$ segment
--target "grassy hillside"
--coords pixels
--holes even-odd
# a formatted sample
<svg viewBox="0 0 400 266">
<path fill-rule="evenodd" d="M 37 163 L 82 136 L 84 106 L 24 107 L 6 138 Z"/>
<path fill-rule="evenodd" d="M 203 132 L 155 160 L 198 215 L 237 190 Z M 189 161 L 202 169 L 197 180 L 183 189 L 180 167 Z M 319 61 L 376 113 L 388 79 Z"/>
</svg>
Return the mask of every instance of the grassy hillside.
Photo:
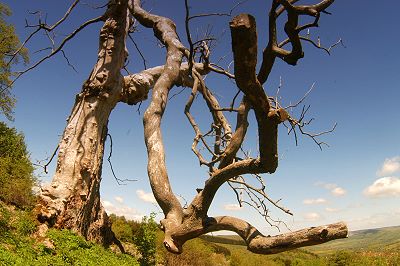
<svg viewBox="0 0 400 266">
<path fill-rule="evenodd" d="M 116 254 L 111 251 L 100 246 L 86 241 L 81 237 L 67 230 L 49 230 L 47 234 L 47 242 L 39 241 L 31 235 L 36 229 L 36 224 L 31 212 L 19 209 L 5 204 L 0 201 L 0 266 L 16 265 L 25 266 L 31 266 L 36 265 L 40 266 L 53 265 L 106 265 L 110 266 L 129 265 L 139 265 L 135 257 L 123 254 Z"/>
<path fill-rule="evenodd" d="M 300 249 L 273 255 L 260 255 L 249 252 L 241 239 L 236 236 L 206 236 L 188 241 L 184 246 L 184 254 L 176 255 L 167 252 L 163 246 L 163 233 L 157 229 L 157 240 L 156 259 L 157 265 L 184 266 L 212 266 L 216 265 L 225 266 L 230 266 L 264 265 L 268 266 L 299 265 L 310 266 L 351 265 L 400 265 L 400 227 L 393 227 L 352 232 L 348 239 L 334 241 L 323 245 Z M 132 255 L 115 253 L 98 245 L 89 242 L 69 231 L 49 230 L 47 234 L 48 242 L 32 237 L 32 233 L 38 229 L 31 212 L 15 208 L 0 201 L 0 266 L 5 265 L 119 265 L 139 265 L 137 249 L 133 242 L 135 228 L 140 225 L 114 216 L 116 233 L 124 242 L 125 249 Z"/>
<path fill-rule="evenodd" d="M 388 227 L 355 231 L 350 232 L 348 238 L 331 241 L 327 243 L 315 246 L 304 248 L 307 250 L 319 254 L 329 254 L 341 250 L 350 250 L 354 251 L 361 250 L 400 250 L 400 226 L 396 226 L 392 227 Z M 207 235 L 200 238 L 210 242 L 222 244 L 237 245 L 245 245 L 244 241 L 237 235 L 221 235 L 213 236 Z"/>
<path fill-rule="evenodd" d="M 347 239 L 336 240 L 320 245 L 305 248 L 268 256 L 253 254 L 245 249 L 246 247 L 240 237 L 234 235 L 226 236 L 207 236 L 201 237 L 204 239 L 229 250 L 230 254 L 230 265 L 356 265 L 400 265 L 400 226 L 395 227 L 391 227 L 357 231 L 351 232 Z"/>
<path fill-rule="evenodd" d="M 320 245 L 306 248 L 314 253 L 321 254 L 329 254 L 339 250 L 364 251 L 400 251 L 400 225 L 395 227 L 389 227 L 356 231 L 350 232 L 348 239 L 341 239 L 333 241 Z"/>
</svg>

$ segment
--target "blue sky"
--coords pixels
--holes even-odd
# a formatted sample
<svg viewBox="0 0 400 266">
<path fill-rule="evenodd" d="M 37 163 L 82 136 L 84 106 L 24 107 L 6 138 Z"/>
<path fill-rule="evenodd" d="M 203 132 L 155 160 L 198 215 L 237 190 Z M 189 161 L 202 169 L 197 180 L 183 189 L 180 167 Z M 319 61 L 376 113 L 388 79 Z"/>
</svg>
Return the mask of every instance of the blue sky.
<svg viewBox="0 0 400 266">
<path fill-rule="evenodd" d="M 320 36 L 322 43 L 328 45 L 342 38 L 346 47 L 336 47 L 330 56 L 305 44 L 305 57 L 295 68 L 278 61 L 264 89 L 273 96 L 282 77 L 281 97 L 284 105 L 295 102 L 315 83 L 315 88 L 305 103 L 311 104 L 310 116 L 317 119 L 309 131 L 328 130 L 336 121 L 338 125 L 334 133 L 321 138 L 330 145 L 322 151 L 308 138 L 301 136 L 297 147 L 292 135 L 287 136 L 284 127 L 280 128 L 280 165 L 276 173 L 264 177 L 270 195 L 276 199 L 282 198 L 282 203 L 295 214 L 292 218 L 271 207 L 272 215 L 285 221 L 293 229 L 346 220 L 351 230 L 396 225 L 400 225 L 400 104 L 399 55 L 397 46 L 400 41 L 396 28 L 397 11 L 400 7 L 400 2 L 385 0 L 378 6 L 366 1 L 337 1 L 329 9 L 332 15 L 322 15 L 319 28 L 311 30 L 311 37 Z M 99 24 L 87 29 L 66 47 L 65 51 L 78 73 L 69 68 L 61 55 L 46 62 L 17 81 L 13 90 L 18 102 L 15 112 L 15 122 L 9 124 L 24 132 L 33 161 L 45 159 L 52 153 L 58 142 L 76 95 L 96 62 Z M 121 186 L 116 183 L 105 160 L 103 168 L 102 199 L 109 211 L 132 218 L 138 218 L 160 209 L 154 205 L 146 172 L 146 154 L 143 138 L 142 115 L 148 103 L 143 103 L 138 114 L 136 106 L 117 105 L 110 118 L 109 132 L 113 135 L 113 165 L 119 178 L 139 179 Z M 194 135 L 182 111 L 188 96 L 187 90 L 170 100 L 163 123 L 163 134 L 167 152 L 167 165 L 174 192 L 189 201 L 196 194 L 195 189 L 203 184 L 207 169 L 201 169 L 190 147 Z M 15 11 L 9 21 L 15 24 L 21 40 L 29 34 L 24 19 L 35 22 L 34 17 L 27 15 L 28 10 L 47 12 L 48 24 L 54 23 L 65 11 L 71 1 L 32 1 L 4 1 Z M 191 24 L 193 35 L 203 32 L 208 23 L 213 26 L 213 35 L 218 37 L 218 42 L 211 52 L 213 61 L 226 56 L 220 65 L 228 66 L 231 57 L 230 35 L 228 25 L 230 17 L 212 17 L 198 20 Z M 251 208 L 237 208 L 234 194 L 224 186 L 217 195 L 209 215 L 226 214 L 244 218 L 267 233 L 273 234 L 278 232 L 269 226 Z M 182 41 L 186 44 L 184 32 L 184 1 L 148 0 L 145 7 L 155 13 L 171 17 L 176 22 Z M 151 30 L 141 28 L 134 35 L 150 67 L 162 64 L 166 51 L 158 47 Z M 250 0 L 236 9 L 233 13 L 246 12 L 253 14 L 257 19 L 260 53 L 265 45 L 267 36 L 266 26 L 269 1 Z M 229 104 L 230 98 L 236 91 L 234 84 L 219 76 L 211 75 L 205 80 L 223 103 Z M 212 11 L 227 12 L 236 1 L 192 1 L 192 13 L 202 13 Z M 96 11 L 82 5 L 74 13 L 70 22 L 58 31 L 58 40 L 82 22 L 96 15 Z M 201 101 L 197 100 L 193 107 L 195 116 L 206 132 L 210 119 Z M 142 62 L 137 52 L 130 45 L 130 72 L 142 71 Z M 30 52 L 44 47 L 49 44 L 44 36 L 38 36 L 30 43 Z M 255 129 L 252 125 L 245 148 L 256 154 Z M 47 175 L 38 171 L 44 183 L 50 181 L 52 171 Z M 32 62 L 39 57 L 35 54 L 31 56 Z M 172 93 L 178 92 L 181 88 L 175 88 Z"/>
</svg>

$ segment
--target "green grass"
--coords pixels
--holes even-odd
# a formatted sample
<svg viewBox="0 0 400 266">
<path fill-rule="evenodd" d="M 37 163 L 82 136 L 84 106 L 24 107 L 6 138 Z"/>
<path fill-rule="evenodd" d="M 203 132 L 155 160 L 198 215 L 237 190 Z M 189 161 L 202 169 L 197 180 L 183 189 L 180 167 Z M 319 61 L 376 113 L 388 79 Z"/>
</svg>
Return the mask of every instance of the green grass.
<svg viewBox="0 0 400 266">
<path fill-rule="evenodd" d="M 52 242 L 54 247 L 46 246 L 29 235 L 36 230 L 35 221 L 30 212 L 11 208 L 0 202 L 0 266 L 12 265 L 31 266 L 38 265 L 39 266 L 48 265 L 106 265 L 110 266 L 125 265 L 139 265 L 134 257 L 123 254 L 116 254 L 100 246 L 84 240 L 83 238 L 67 230 L 58 230 L 52 229 L 48 231 L 47 235 L 48 239 Z"/>
<path fill-rule="evenodd" d="M 159 265 L 181 266 L 185 265 L 198 266 L 212 266 L 216 265 L 225 266 L 257 265 L 274 266 L 298 265 L 311 266 L 352 265 L 356 266 L 361 265 L 371 266 L 380 265 L 400 265 L 400 227 L 389 227 L 378 229 L 352 232 L 349 238 L 330 242 L 323 245 L 294 250 L 273 255 L 261 255 L 252 253 L 248 251 L 242 240 L 236 236 L 206 236 L 188 241 L 183 248 L 184 252 L 180 255 L 174 255 L 166 251 L 162 244 L 164 234 L 160 231 L 157 232 L 157 243 L 156 258 Z M 38 241 L 30 236 L 36 229 L 36 222 L 31 212 L 18 209 L 0 202 L 0 265 L 87 265 L 139 265 L 136 257 L 125 254 L 115 254 L 109 249 L 105 249 L 101 246 L 86 241 L 81 237 L 67 230 L 60 230 L 50 229 L 47 233 L 47 237 L 53 246 L 44 245 L 42 241 Z M 127 234 L 125 229 L 119 234 Z"/>
</svg>

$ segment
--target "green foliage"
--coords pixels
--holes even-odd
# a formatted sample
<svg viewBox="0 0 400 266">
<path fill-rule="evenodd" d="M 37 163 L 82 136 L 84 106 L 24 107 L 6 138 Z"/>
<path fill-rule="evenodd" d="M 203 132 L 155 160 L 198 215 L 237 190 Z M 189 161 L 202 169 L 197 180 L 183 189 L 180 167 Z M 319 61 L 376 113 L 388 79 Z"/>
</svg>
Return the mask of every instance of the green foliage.
<svg viewBox="0 0 400 266">
<path fill-rule="evenodd" d="M 135 221 L 130 220 L 126 220 L 126 218 L 122 216 L 121 217 L 114 215 L 116 214 L 112 214 L 111 213 L 110 218 L 112 222 L 112 230 L 116 236 L 120 241 L 133 243 L 134 239 L 134 235 L 138 232 L 140 225 L 140 223 Z"/>
<path fill-rule="evenodd" d="M 15 98 L 11 95 L 10 88 L 12 81 L 12 77 L 16 75 L 16 73 L 12 72 L 12 66 L 19 63 L 21 59 L 26 64 L 29 60 L 28 56 L 28 52 L 26 48 L 20 48 L 21 44 L 17 35 L 16 35 L 14 26 L 7 23 L 5 18 L 11 15 L 11 10 L 4 3 L 0 3 L 0 112 L 4 114 L 9 120 L 12 120 L 12 113 L 15 103 Z"/>
<path fill-rule="evenodd" d="M 34 196 L 32 190 L 33 186 L 36 184 L 36 180 L 33 174 L 33 167 L 30 161 L 28 152 L 24 140 L 24 136 L 13 128 L 8 128 L 5 123 L 0 122 L 0 200 L 1 200 L 9 204 L 13 204 L 19 207 L 24 208 L 33 206 L 34 202 Z"/>
<path fill-rule="evenodd" d="M 48 234 L 54 245 L 55 249 L 51 255 L 51 258 L 57 258 L 58 261 L 62 261 L 63 265 L 138 265 L 135 259 L 127 255 L 122 254 L 118 255 L 114 254 L 110 250 L 106 250 L 102 247 L 84 240 L 82 237 L 78 236 L 70 231 L 66 230 L 58 231 L 60 230 L 49 230 Z M 44 250 L 45 253 L 49 251 Z"/>
<path fill-rule="evenodd" d="M 155 217 L 155 213 L 153 213 L 148 217 L 143 217 L 142 221 L 138 230 L 134 237 L 134 242 L 137 247 L 139 252 L 141 253 L 141 257 L 139 261 L 141 265 L 155 265 L 156 261 L 156 243 L 158 227 L 154 219 Z"/>
<path fill-rule="evenodd" d="M 67 230 L 60 231 L 53 229 L 49 230 L 47 235 L 55 247 L 49 247 L 35 241 L 30 235 L 35 229 L 35 222 L 30 211 L 22 210 L 0 203 L 0 266 L 11 265 L 30 265 L 34 266 L 51 265 L 109 265 L 109 266 L 116 265 L 139 265 L 135 258 L 128 255 L 122 254 L 118 255 L 100 246 L 86 241 L 81 237 Z"/>
<path fill-rule="evenodd" d="M 160 238 L 159 247 L 163 251 L 164 260 L 164 265 L 179 266 L 184 266 L 188 265 L 195 266 L 200 266 L 229 265 L 228 259 L 230 255 L 230 250 L 219 245 L 208 242 L 197 238 L 198 239 L 193 239 L 185 243 L 184 246 L 183 253 L 178 255 L 173 254 L 166 251 L 162 244 L 162 240 Z"/>
</svg>

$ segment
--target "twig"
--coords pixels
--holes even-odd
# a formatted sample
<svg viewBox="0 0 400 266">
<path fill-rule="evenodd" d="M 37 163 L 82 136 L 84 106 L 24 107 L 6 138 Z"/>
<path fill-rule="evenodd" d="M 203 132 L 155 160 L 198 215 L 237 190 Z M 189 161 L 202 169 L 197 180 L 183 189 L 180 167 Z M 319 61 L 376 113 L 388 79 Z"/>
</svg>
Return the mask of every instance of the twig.
<svg viewBox="0 0 400 266">
<path fill-rule="evenodd" d="M 48 170 L 47 168 L 50 164 L 57 153 L 58 149 L 59 149 L 59 145 L 57 145 L 57 146 L 53 152 L 53 153 L 45 165 L 41 165 L 40 163 L 38 164 L 33 164 L 36 166 L 42 167 L 44 172 L 44 173 L 48 174 Z"/>
<path fill-rule="evenodd" d="M 110 152 L 108 157 L 107 160 L 109 163 L 112 174 L 118 185 L 127 185 L 123 182 L 131 182 L 138 181 L 135 179 L 121 179 L 117 177 L 114 171 L 113 166 L 111 161 L 113 146 L 112 136 L 109 134 L 107 134 L 110 140 Z"/>
</svg>

